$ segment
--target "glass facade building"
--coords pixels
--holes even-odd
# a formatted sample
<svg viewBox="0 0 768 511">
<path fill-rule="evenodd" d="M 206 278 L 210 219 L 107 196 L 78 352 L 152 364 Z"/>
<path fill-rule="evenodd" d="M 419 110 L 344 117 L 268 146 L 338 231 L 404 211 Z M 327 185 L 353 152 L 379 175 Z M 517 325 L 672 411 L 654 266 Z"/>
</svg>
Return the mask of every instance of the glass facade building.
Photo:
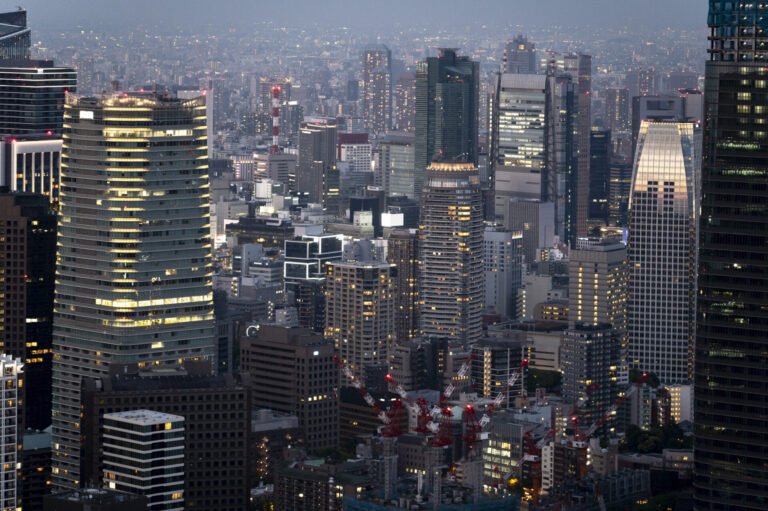
<svg viewBox="0 0 768 511">
<path fill-rule="evenodd" d="M 65 108 L 61 198 L 54 311 L 53 416 L 53 476 L 55 489 L 75 488 L 81 484 L 81 380 L 106 376 L 112 364 L 138 363 L 141 367 L 173 365 L 187 359 L 214 359 L 214 327 L 205 97 L 183 100 L 154 94 L 116 93 L 98 98 L 69 96 Z"/>
<path fill-rule="evenodd" d="M 0 13 L 0 59 L 28 59 L 30 55 L 31 37 L 31 31 L 27 26 L 27 14 L 26 10 L 20 8 L 15 11 Z"/>
<path fill-rule="evenodd" d="M 693 123 L 643 121 L 640 130 L 629 207 L 628 244 L 629 278 L 628 327 L 631 366 L 641 370 L 655 373 L 664 384 L 685 384 L 691 380 L 695 313 L 696 266 L 697 157 Z"/>
<path fill-rule="evenodd" d="M 768 55 L 768 6 L 763 2 L 710 0 L 710 51 L 706 68 L 705 121 L 702 175 L 702 207 L 699 245 L 699 283 L 694 391 L 694 505 L 697 510 L 755 510 L 768 508 L 768 333 L 768 189 L 768 70 L 765 65 Z"/>
</svg>

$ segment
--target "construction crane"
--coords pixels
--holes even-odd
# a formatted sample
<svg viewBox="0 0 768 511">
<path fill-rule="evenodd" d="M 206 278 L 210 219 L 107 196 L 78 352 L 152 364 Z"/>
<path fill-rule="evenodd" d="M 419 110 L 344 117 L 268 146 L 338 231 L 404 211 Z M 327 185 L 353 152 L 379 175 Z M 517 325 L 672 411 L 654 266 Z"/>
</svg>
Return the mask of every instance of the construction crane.
<svg viewBox="0 0 768 511">
<path fill-rule="evenodd" d="M 621 396 L 612 404 L 610 408 L 587 429 L 584 433 L 587 438 L 589 438 L 601 427 L 602 427 L 611 416 L 615 415 L 618 410 L 624 403 L 628 399 L 634 394 L 637 390 L 648 378 L 648 373 L 644 372 L 638 382 L 634 384 Z"/>
</svg>

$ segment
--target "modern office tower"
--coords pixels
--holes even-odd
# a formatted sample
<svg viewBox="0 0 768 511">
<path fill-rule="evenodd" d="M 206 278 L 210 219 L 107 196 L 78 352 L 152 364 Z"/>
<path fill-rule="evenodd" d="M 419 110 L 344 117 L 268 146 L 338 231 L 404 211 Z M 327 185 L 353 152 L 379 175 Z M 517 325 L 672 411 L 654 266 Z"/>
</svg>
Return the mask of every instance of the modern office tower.
<svg viewBox="0 0 768 511">
<path fill-rule="evenodd" d="M 578 410 L 584 430 L 606 413 L 617 397 L 621 359 L 621 345 L 620 334 L 608 324 L 592 324 L 576 323 L 566 330 L 561 349 L 561 365 L 563 377 L 562 391 L 564 402 L 573 405 L 579 404 Z"/>
<path fill-rule="evenodd" d="M 565 228 L 563 233 L 564 239 L 574 246 L 577 237 L 587 236 L 589 232 L 588 213 L 590 203 L 591 163 L 590 151 L 591 131 L 591 72 L 592 63 L 591 56 L 582 54 L 565 56 L 566 72 L 569 73 L 576 87 L 575 101 L 577 114 L 575 123 L 574 144 L 577 152 L 575 173 L 572 169 L 568 174 L 566 182 L 566 211 Z"/>
<path fill-rule="evenodd" d="M 458 56 L 456 49 L 442 48 L 438 57 L 430 57 L 417 64 L 416 77 L 415 161 L 416 175 L 416 197 L 420 197 L 422 188 L 426 179 L 425 170 L 432 161 L 478 163 L 478 113 L 479 63 L 471 60 L 466 56 Z"/>
<path fill-rule="evenodd" d="M 227 511 L 247 508 L 251 487 L 249 454 L 252 402 L 252 392 L 228 375 L 211 376 L 211 363 L 189 361 L 171 368 L 159 366 L 139 368 L 137 364 L 112 365 L 109 376 L 84 381 L 83 394 L 83 432 L 82 477 L 84 488 L 102 485 L 104 466 L 103 446 L 105 434 L 103 416 L 109 413 L 137 410 L 151 406 L 154 411 L 184 416 L 185 439 L 184 496 L 186 510 Z"/>
<path fill-rule="evenodd" d="M 295 154 L 283 153 L 260 153 L 255 155 L 255 176 L 263 176 L 274 181 L 285 185 L 287 191 L 296 191 L 296 185 L 297 157 Z"/>
<path fill-rule="evenodd" d="M 53 136 L 44 136 L 4 137 L 0 143 L 0 186 L 6 187 L 11 191 L 29 192 L 46 196 L 51 203 L 54 209 L 58 208 L 59 193 L 60 189 L 61 155 L 62 140 Z"/>
<path fill-rule="evenodd" d="M 515 232 L 522 232 L 523 253 L 526 263 L 530 264 L 539 259 L 538 254 L 540 249 L 553 247 L 555 238 L 555 205 L 551 202 L 542 202 L 535 200 L 510 200 L 507 205 L 507 220 L 504 225 L 506 229 Z"/>
<path fill-rule="evenodd" d="M 296 177 L 296 189 L 300 192 L 309 193 L 309 202 L 320 204 L 331 214 L 337 214 L 339 210 L 339 190 L 340 186 L 338 169 L 336 165 L 337 157 L 337 127 L 334 120 L 326 119 L 303 123 L 299 137 L 299 153 Z"/>
<path fill-rule="evenodd" d="M 629 198 L 631 189 L 633 163 L 628 159 L 618 156 L 614 153 L 612 157 L 609 175 L 609 224 L 612 226 L 623 226 L 627 226 Z"/>
<path fill-rule="evenodd" d="M 103 415 L 103 485 L 109 489 L 143 495 L 148 498 L 147 510 L 184 511 L 185 437 L 185 417 L 143 409 L 121 412 L 110 413 Z"/>
<path fill-rule="evenodd" d="M 23 430 L 23 419 L 22 415 L 23 405 L 23 380 L 24 365 L 21 360 L 8 354 L 1 354 L 0 359 L 0 379 L 2 399 L 0 406 L 0 419 L 3 425 L 3 441 L 0 445 L 0 454 L 4 463 L 0 467 L 0 508 L 4 511 L 13 511 L 19 509 L 21 493 L 19 485 L 19 479 L 21 475 L 20 464 L 21 443 Z"/>
<path fill-rule="evenodd" d="M 24 390 L 25 404 L 23 411 L 25 428 L 41 430 L 51 425 L 51 393 L 52 335 L 56 249 L 56 219 L 46 198 L 40 195 L 22 193 L 0 194 L 0 344 L 2 351 L 22 360 L 25 366 Z"/>
<path fill-rule="evenodd" d="M 112 363 L 173 364 L 185 359 L 211 359 L 215 353 L 206 129 L 205 98 L 185 100 L 147 93 L 117 93 L 96 98 L 68 96 L 65 112 L 64 152 L 62 158 L 61 214 L 59 218 L 57 276 L 54 316 L 53 410 L 54 486 L 60 490 L 80 487 L 80 396 L 81 379 L 104 376 Z"/>
<path fill-rule="evenodd" d="M 621 351 L 621 361 L 618 376 L 620 384 L 628 382 L 627 358 L 628 354 L 627 311 L 629 270 L 626 245 L 617 241 L 603 240 L 598 244 L 584 246 L 578 249 L 571 249 L 569 264 L 569 311 L 568 318 L 571 323 L 592 324 L 609 324 L 615 331 L 620 341 Z"/>
<path fill-rule="evenodd" d="M 484 309 L 483 236 L 483 215 L 482 200 L 477 167 L 470 163 L 433 163 L 427 169 L 427 178 L 422 199 L 419 241 L 421 257 L 420 294 L 420 321 L 422 334 L 454 338 L 464 342 L 477 340 L 481 335 L 481 316 Z"/>
<path fill-rule="evenodd" d="M 419 335 L 419 271 L 420 267 L 418 233 L 415 229 L 395 229 L 390 234 L 388 240 L 387 261 L 395 266 L 397 270 L 394 279 L 395 309 L 395 342 L 402 342 L 414 339 Z"/>
<path fill-rule="evenodd" d="M 632 141 L 633 157 L 636 150 L 641 122 L 647 120 L 658 121 L 662 120 L 673 121 L 685 121 L 700 125 L 703 120 L 703 96 L 700 90 L 683 90 L 668 94 L 634 97 L 632 111 Z"/>
<path fill-rule="evenodd" d="M 483 237 L 483 245 L 485 288 L 485 305 L 488 310 L 493 310 L 502 317 L 513 319 L 517 318 L 517 294 L 522 282 L 523 246 L 523 236 L 522 231 L 510 231 L 486 226 Z"/>
<path fill-rule="evenodd" d="M 551 81 L 544 75 L 518 74 L 505 74 L 499 74 L 492 118 L 490 161 L 492 178 L 495 185 L 495 215 L 502 221 L 507 222 L 507 204 L 510 199 L 541 200 L 548 194 L 547 186 L 548 154 L 548 110 L 551 100 Z"/>
<path fill-rule="evenodd" d="M 604 95 L 605 109 L 604 122 L 605 128 L 613 133 L 621 131 L 628 131 L 630 128 L 630 98 L 628 89 L 624 88 L 607 88 Z"/>
<path fill-rule="evenodd" d="M 147 498 L 141 495 L 130 494 L 111 490 L 94 488 L 88 488 L 43 497 L 43 509 L 47 511 L 146 511 L 148 502 Z"/>
<path fill-rule="evenodd" d="M 412 132 L 415 130 L 415 96 L 416 92 L 415 81 L 415 73 L 408 71 L 401 74 L 396 81 L 394 89 L 394 98 L 393 127 L 395 131 Z"/>
<path fill-rule="evenodd" d="M 27 59 L 30 57 L 31 35 L 31 31 L 27 26 L 27 11 L 21 8 L 15 11 L 0 13 L 0 24 L 3 28 L 0 38 L 0 59 Z"/>
<path fill-rule="evenodd" d="M 368 261 L 337 261 L 329 264 L 326 268 L 326 338 L 333 340 L 340 357 L 358 376 L 362 377 L 365 369 L 370 366 L 388 366 L 390 353 L 395 341 L 393 328 L 395 317 L 395 280 L 397 269 L 393 264 Z"/>
<path fill-rule="evenodd" d="M 245 375 L 246 384 L 255 389 L 253 406 L 297 415 L 307 449 L 312 450 L 336 448 L 338 443 L 338 410 L 334 391 L 339 381 L 338 369 L 334 361 L 335 352 L 333 343 L 307 329 L 272 325 L 262 325 L 257 329 L 252 329 L 251 336 L 241 338 L 241 370 Z"/>
<path fill-rule="evenodd" d="M 764 441 L 767 429 L 768 403 L 764 382 L 768 376 L 768 320 L 765 313 L 768 302 L 768 275 L 765 271 L 765 248 L 768 244 L 765 180 L 768 172 L 768 141 L 765 137 L 765 65 L 762 47 L 766 44 L 764 7 L 762 3 L 713 1 L 709 3 L 710 50 L 706 70 L 706 111 L 699 249 L 699 266 L 694 405 L 695 462 L 693 479 L 695 506 L 698 511 L 722 509 L 743 510 L 764 508 L 768 485 L 768 449 Z"/>
<path fill-rule="evenodd" d="M 281 137 L 291 141 L 295 144 L 302 124 L 304 120 L 304 107 L 294 100 L 282 102 L 280 109 L 280 119 Z"/>
<path fill-rule="evenodd" d="M 591 231 L 593 227 L 605 226 L 609 224 L 610 175 L 611 163 L 611 131 L 592 130 L 590 136 L 590 153 L 589 196 L 587 221 Z"/>
<path fill-rule="evenodd" d="M 367 133 L 338 133 L 337 158 L 339 162 L 343 161 L 349 163 L 350 171 L 362 173 L 365 172 L 370 173 L 371 171 L 372 146 Z"/>
<path fill-rule="evenodd" d="M 640 128 L 629 207 L 628 239 L 629 281 L 628 326 L 631 366 L 657 375 L 663 384 L 686 384 L 692 379 L 696 300 L 697 178 L 697 149 L 693 123 L 643 121 Z"/>
<path fill-rule="evenodd" d="M 390 49 L 383 45 L 375 45 L 364 48 L 362 55 L 362 114 L 364 127 L 374 134 L 384 133 L 391 128 L 392 103 L 392 58 Z"/>
<path fill-rule="evenodd" d="M 536 56 L 535 44 L 531 42 L 524 36 L 520 34 L 506 44 L 504 52 L 502 68 L 504 73 L 521 74 L 537 74 L 538 68 L 538 64 Z"/>
<path fill-rule="evenodd" d="M 390 133 L 383 137 L 378 143 L 374 158 L 375 185 L 382 187 L 387 195 L 401 195 L 416 200 L 420 198 L 417 194 L 415 160 L 415 151 L 414 136 L 410 134 Z"/>
<path fill-rule="evenodd" d="M 504 393 L 504 400 L 501 405 L 502 408 L 510 408 L 514 406 L 514 398 L 521 395 L 524 388 L 524 378 L 521 373 L 513 386 L 508 385 L 513 373 L 521 370 L 524 355 L 523 345 L 519 339 L 500 339 L 486 338 L 472 345 L 471 370 L 471 378 L 474 391 L 478 393 L 479 397 L 494 399 L 500 393 Z"/>
<path fill-rule="evenodd" d="M 72 68 L 55 66 L 53 61 L 37 60 L 10 60 L 0 62 L 0 127 L 0 134 L 17 136 L 38 135 L 61 137 L 65 97 L 69 93 L 75 92 L 77 81 L 76 71 Z"/>
<path fill-rule="evenodd" d="M 629 91 L 630 97 L 645 96 L 651 96 L 657 94 L 658 84 L 658 76 L 656 72 L 653 68 L 641 68 L 627 72 L 625 78 L 625 86 Z"/>
</svg>

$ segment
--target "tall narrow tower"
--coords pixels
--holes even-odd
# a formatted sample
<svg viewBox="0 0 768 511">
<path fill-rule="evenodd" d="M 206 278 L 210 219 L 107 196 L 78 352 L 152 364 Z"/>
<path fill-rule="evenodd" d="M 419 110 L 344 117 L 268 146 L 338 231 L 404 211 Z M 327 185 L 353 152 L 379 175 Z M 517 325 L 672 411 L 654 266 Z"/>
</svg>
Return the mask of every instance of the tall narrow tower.
<svg viewBox="0 0 768 511">
<path fill-rule="evenodd" d="M 363 77 L 362 84 L 362 96 L 363 104 L 362 115 L 365 128 L 374 134 L 383 134 L 391 128 L 392 106 L 392 92 L 391 53 L 390 49 L 383 45 L 376 45 L 367 48 L 363 51 L 362 58 Z"/>
<path fill-rule="evenodd" d="M 422 334 L 456 338 L 465 342 L 478 340 L 481 336 L 481 317 L 484 306 L 483 236 L 484 232 L 482 200 L 477 167 L 469 163 L 433 163 L 427 169 L 427 179 L 422 199 L 419 248 L 421 255 L 420 292 L 420 319 Z"/>
<path fill-rule="evenodd" d="M 53 411 L 53 464 L 54 484 L 57 489 L 77 488 L 80 484 L 81 400 L 81 379 L 106 376 L 112 363 L 137 363 L 141 366 L 174 364 L 183 359 L 212 359 L 214 354 L 208 164 L 206 152 L 206 114 L 204 97 L 186 100 L 151 94 L 116 93 L 99 98 L 68 96 L 66 107 L 54 318 Z"/>
<path fill-rule="evenodd" d="M 768 42 L 768 21 L 764 2 L 733 2 L 709 0 L 710 50 L 706 70 L 705 116 L 699 259 L 695 386 L 695 461 L 693 478 L 695 509 L 702 511 L 729 509 L 736 510 L 765 508 L 768 494 L 768 444 L 765 439 L 768 428 L 768 272 L 766 249 L 768 245 L 768 193 L 765 188 L 768 172 L 768 150 L 766 100 L 766 58 L 763 49 Z"/>
</svg>

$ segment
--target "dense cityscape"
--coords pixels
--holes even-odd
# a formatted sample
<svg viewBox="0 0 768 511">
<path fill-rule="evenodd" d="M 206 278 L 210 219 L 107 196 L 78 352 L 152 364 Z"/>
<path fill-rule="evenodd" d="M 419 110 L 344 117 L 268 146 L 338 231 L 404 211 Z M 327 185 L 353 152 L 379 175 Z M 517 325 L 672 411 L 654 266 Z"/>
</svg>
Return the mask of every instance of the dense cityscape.
<svg viewBox="0 0 768 511">
<path fill-rule="evenodd" d="M 594 25 L 515 23 L 485 7 L 461 24 L 420 23 L 395 4 L 374 28 L 316 20 L 297 9 L 295 24 L 268 15 L 220 21 L 237 10 L 225 0 L 219 12 L 197 13 L 199 23 L 162 23 L 160 12 L 185 3 L 168 1 L 139 25 L 118 1 L 124 24 L 54 22 L 39 9 L 3 6 L 0 16 L 0 406 L 0 511 L 421 511 L 748 511 L 768 507 L 768 3 L 716 0 L 687 20 Z M 450 1 L 424 4 L 448 10 Z"/>
</svg>

